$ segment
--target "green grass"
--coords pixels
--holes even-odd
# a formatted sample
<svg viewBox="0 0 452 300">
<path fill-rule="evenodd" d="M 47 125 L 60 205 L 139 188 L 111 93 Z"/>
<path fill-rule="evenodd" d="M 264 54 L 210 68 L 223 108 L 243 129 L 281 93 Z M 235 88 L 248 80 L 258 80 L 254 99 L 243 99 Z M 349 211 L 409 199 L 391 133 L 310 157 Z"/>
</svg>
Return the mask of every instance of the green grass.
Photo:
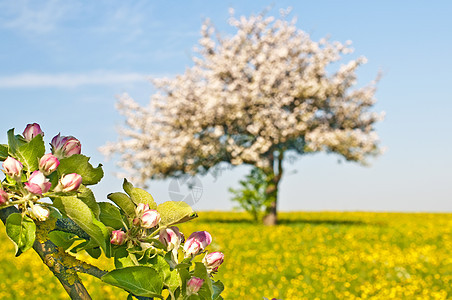
<svg viewBox="0 0 452 300">
<path fill-rule="evenodd" d="M 225 299 L 263 299 L 263 297 L 285 299 L 452 299 L 452 214 L 352 213 L 314 212 L 280 213 L 280 225 L 273 228 L 252 223 L 245 213 L 200 212 L 198 220 L 179 226 L 187 237 L 193 231 L 208 230 L 214 239 L 208 251 L 221 251 L 225 253 L 225 261 L 216 277 L 224 282 L 226 288 L 224 292 Z M 63 289 L 32 250 L 17 258 L 13 255 L 14 247 L 5 234 L 3 225 L 0 232 L 3 254 L 0 260 L 0 299 L 22 299 L 26 294 L 29 299 L 68 299 Z M 84 276 L 84 282 L 94 299 L 125 299 L 125 294 L 118 289 L 103 284 L 96 279 Z M 110 268 L 111 264 L 104 259 L 100 264 L 105 268 Z"/>
</svg>

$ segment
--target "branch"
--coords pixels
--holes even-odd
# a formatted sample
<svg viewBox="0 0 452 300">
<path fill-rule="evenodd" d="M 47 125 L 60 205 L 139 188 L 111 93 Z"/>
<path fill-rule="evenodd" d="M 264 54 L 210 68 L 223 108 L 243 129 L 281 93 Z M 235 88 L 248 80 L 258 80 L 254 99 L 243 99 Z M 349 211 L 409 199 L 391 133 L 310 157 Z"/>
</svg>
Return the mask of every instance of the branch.
<svg viewBox="0 0 452 300">
<path fill-rule="evenodd" d="M 75 300 L 81 300 L 92 299 L 77 275 L 77 272 L 81 272 L 89 274 L 99 278 L 107 272 L 101 270 L 96 267 L 80 261 L 71 256 L 60 249 L 46 237 L 49 231 L 48 226 L 47 226 L 52 220 L 45 222 L 36 222 L 38 226 L 37 225 L 36 239 L 33 245 L 33 248 L 39 256 L 45 265 L 47 265 L 54 275 L 60 282 L 71 298 Z M 6 226 L 6 219 L 10 214 L 19 212 L 16 207 L 8 207 L 0 210 L 0 218 Z"/>
<path fill-rule="evenodd" d="M 64 219 L 57 219 L 56 223 L 55 224 L 55 230 L 64 231 L 62 232 L 72 233 L 80 237 L 81 238 L 88 240 L 90 239 L 90 236 L 73 221 L 71 219 L 67 218 L 62 218 Z"/>
</svg>

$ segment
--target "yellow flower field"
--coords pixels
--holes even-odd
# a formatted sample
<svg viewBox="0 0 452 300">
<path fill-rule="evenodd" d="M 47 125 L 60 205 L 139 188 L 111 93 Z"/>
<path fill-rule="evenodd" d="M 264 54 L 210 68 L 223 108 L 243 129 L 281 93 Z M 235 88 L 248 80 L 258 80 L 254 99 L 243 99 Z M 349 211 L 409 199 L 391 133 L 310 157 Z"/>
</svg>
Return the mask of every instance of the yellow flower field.
<svg viewBox="0 0 452 300">
<path fill-rule="evenodd" d="M 252 224 L 246 214 L 238 213 L 200 212 L 197 220 L 180 226 L 187 237 L 192 231 L 207 230 L 212 234 L 213 240 L 209 250 L 225 252 L 225 261 L 216 277 L 222 280 L 226 287 L 223 295 L 225 299 L 264 299 L 262 297 L 284 299 L 452 299 L 452 214 L 353 213 L 315 212 L 280 213 L 281 225 L 273 227 Z M 13 245 L 6 236 L 3 224 L 0 232 L 3 254 L 0 258 L 0 299 L 50 299 L 67 299 L 67 294 L 33 251 L 29 251 L 15 259 Z M 99 280 L 85 275 L 84 282 L 94 299 L 125 299 L 127 294 L 119 289 L 102 284 Z M 100 265 L 106 269 L 111 268 L 111 263 L 104 258 Z M 92 263 L 97 261 L 84 257 Z"/>
</svg>

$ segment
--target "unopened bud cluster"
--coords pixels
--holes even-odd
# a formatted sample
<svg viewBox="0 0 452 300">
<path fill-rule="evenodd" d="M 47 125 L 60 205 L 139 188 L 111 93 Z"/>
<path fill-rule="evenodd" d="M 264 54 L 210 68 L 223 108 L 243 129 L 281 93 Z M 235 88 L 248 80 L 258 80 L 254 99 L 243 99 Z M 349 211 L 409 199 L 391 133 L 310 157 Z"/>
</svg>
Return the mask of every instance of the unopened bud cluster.
<svg viewBox="0 0 452 300">
<path fill-rule="evenodd" d="M 81 152 L 81 144 L 77 139 L 71 136 L 63 137 L 59 134 L 53 138 L 51 143 L 52 153 L 48 153 L 39 158 L 38 170 L 30 170 L 23 165 L 30 162 L 21 162 L 19 157 L 8 156 L 2 163 L 3 171 L 7 178 L 8 184 L 0 187 L 0 205 L 18 205 L 18 208 L 27 213 L 32 217 L 40 221 L 45 221 L 49 215 L 49 210 L 45 208 L 45 204 L 37 204 L 42 197 L 46 197 L 53 193 L 61 192 L 65 193 L 77 191 L 82 183 L 82 179 L 81 175 L 75 173 L 69 174 L 63 174 L 58 180 L 56 186 L 52 189 L 51 175 L 57 170 L 60 164 L 60 160 Z M 22 134 L 24 142 L 29 143 L 39 136 L 43 137 L 44 133 L 36 122 L 27 125 Z"/>
<path fill-rule="evenodd" d="M 110 237 L 111 244 L 119 246 L 128 243 L 129 247 L 134 245 L 139 246 L 144 250 L 157 247 L 153 242 L 146 242 L 150 237 L 154 237 L 159 241 L 165 252 L 171 252 L 171 264 L 174 268 L 179 262 L 178 251 L 180 248 L 184 254 L 184 259 L 192 260 L 196 256 L 206 252 L 206 247 L 212 243 L 212 236 L 206 231 L 201 231 L 193 232 L 186 241 L 183 233 L 175 226 L 159 228 L 159 223 L 161 219 L 160 214 L 157 210 L 150 209 L 148 204 L 139 203 L 135 209 L 135 217 L 131 220 L 132 228 L 125 228 L 125 231 L 121 230 L 113 230 Z M 207 270 L 211 274 L 217 272 L 218 268 L 222 263 L 224 258 L 224 254 L 220 252 L 213 252 L 205 255 L 203 262 Z M 194 279 L 192 293 L 196 294 L 197 290 L 196 286 L 203 283 Z"/>
</svg>

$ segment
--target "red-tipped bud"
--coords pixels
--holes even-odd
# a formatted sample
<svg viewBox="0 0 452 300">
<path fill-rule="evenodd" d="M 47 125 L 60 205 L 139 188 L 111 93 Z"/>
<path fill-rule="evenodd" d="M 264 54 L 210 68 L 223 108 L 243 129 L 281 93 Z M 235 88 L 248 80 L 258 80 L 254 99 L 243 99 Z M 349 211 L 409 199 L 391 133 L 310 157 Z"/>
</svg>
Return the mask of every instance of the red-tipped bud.
<svg viewBox="0 0 452 300">
<path fill-rule="evenodd" d="M 49 154 L 44 155 L 40 160 L 39 165 L 39 170 L 45 174 L 45 175 L 49 175 L 55 171 L 59 165 L 60 163 L 58 159 L 53 155 L 49 153 Z"/>
<path fill-rule="evenodd" d="M 76 191 L 80 186 L 82 182 L 82 178 L 79 174 L 75 173 L 71 173 L 71 174 L 64 175 L 59 181 L 59 182 L 58 186 L 54 189 L 57 191 L 67 192 Z"/>
<path fill-rule="evenodd" d="M 196 255 L 200 252 L 202 251 L 201 244 L 197 241 L 192 239 L 191 241 L 190 239 L 185 242 L 184 247 L 183 249 L 185 253 L 185 257 L 195 256 Z"/>
<path fill-rule="evenodd" d="M 36 123 L 32 123 L 27 125 L 23 133 L 25 140 L 29 142 L 30 141 L 35 137 L 38 135 L 40 135 L 44 136 L 44 134 L 40 127 L 40 125 Z"/>
<path fill-rule="evenodd" d="M 159 223 L 161 218 L 159 212 L 155 210 L 146 210 L 142 215 L 140 219 L 141 219 L 141 227 L 146 228 L 151 228 L 155 227 Z"/>
<path fill-rule="evenodd" d="M 148 204 L 140 203 L 139 203 L 136 208 L 135 211 L 137 216 L 141 216 L 144 212 L 150 210 L 150 209 Z"/>
<path fill-rule="evenodd" d="M 22 163 L 15 159 L 11 157 L 8 157 L 3 163 L 4 173 L 7 175 L 16 179 L 20 179 L 23 167 Z"/>
<path fill-rule="evenodd" d="M 170 251 L 174 249 L 178 249 L 179 245 L 183 242 L 183 236 L 180 232 L 178 228 L 174 226 L 164 229 L 162 229 L 159 234 L 159 239 L 162 244 L 167 248 L 167 251 Z"/>
<path fill-rule="evenodd" d="M 34 194 L 41 195 L 44 193 L 48 192 L 51 186 L 49 179 L 47 179 L 41 171 L 34 171 L 31 175 L 29 179 L 25 184 L 26 189 L 30 192 Z"/>
<path fill-rule="evenodd" d="M 9 198 L 8 194 L 4 191 L 5 190 L 0 189 L 0 205 L 2 205 L 8 202 Z"/>
<path fill-rule="evenodd" d="M 53 138 L 51 142 L 52 152 L 54 155 L 60 158 L 63 158 L 71 156 L 75 154 L 80 154 L 81 152 L 81 144 L 79 140 L 74 137 L 70 136 L 60 136 L 60 132 L 58 135 Z"/>
<path fill-rule="evenodd" d="M 221 252 L 213 252 L 208 254 L 204 257 L 203 262 L 209 272 L 215 272 L 217 271 L 219 266 L 223 263 L 224 259 L 224 254 Z"/>
<path fill-rule="evenodd" d="M 201 288 L 204 282 L 204 280 L 200 278 L 196 277 L 192 277 L 191 279 L 187 281 L 187 296 L 194 295 L 192 294 L 197 294 L 198 292 Z"/>
<path fill-rule="evenodd" d="M 111 241 L 110 239 L 111 244 L 116 245 L 121 245 L 125 243 L 126 239 L 126 233 L 120 230 L 116 230 L 112 232 L 111 237 Z"/>
</svg>

